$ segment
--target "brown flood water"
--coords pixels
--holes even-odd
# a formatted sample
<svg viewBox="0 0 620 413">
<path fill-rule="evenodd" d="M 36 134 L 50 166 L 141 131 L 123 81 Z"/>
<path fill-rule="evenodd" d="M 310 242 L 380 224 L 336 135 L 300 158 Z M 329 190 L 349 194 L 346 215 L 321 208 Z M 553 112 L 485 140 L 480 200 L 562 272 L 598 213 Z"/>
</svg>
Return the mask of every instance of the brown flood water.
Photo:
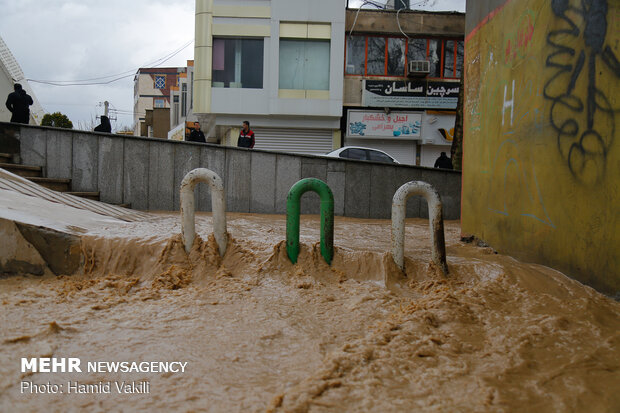
<svg viewBox="0 0 620 413">
<path fill-rule="evenodd" d="M 72 411 L 357 412 L 620 412 L 620 304 L 548 268 L 525 263 L 461 241 L 458 222 L 445 223 L 449 273 L 447 280 L 430 269 L 428 222 L 417 219 L 408 219 L 405 245 L 406 277 L 400 275 L 390 258 L 390 221 L 335 218 L 335 257 L 331 268 L 322 261 L 319 250 L 319 217 L 302 216 L 302 251 L 297 265 L 289 264 L 285 248 L 285 217 L 276 215 L 228 214 L 228 229 L 232 238 L 224 259 L 219 258 L 212 240 L 197 239 L 189 256 L 183 252 L 178 214 L 161 214 L 153 222 L 130 223 L 87 230 L 82 247 L 86 260 L 82 274 L 57 277 L 12 276 L 0 278 L 1 327 L 0 332 L 0 411 Z M 86 361 L 187 361 L 185 373 L 20 373 L 20 357 L 76 357 Z M 20 394 L 20 383 L 95 383 L 119 381 L 149 381 L 150 394 Z M 197 234 L 206 239 L 212 230 L 210 216 L 197 214 Z"/>
</svg>

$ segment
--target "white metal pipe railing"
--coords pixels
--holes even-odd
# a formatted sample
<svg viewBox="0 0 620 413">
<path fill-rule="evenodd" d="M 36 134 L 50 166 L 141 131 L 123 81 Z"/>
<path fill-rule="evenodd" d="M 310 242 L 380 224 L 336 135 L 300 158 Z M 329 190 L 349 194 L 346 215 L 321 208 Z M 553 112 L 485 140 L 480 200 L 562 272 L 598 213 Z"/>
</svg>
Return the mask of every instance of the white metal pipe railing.
<svg viewBox="0 0 620 413">
<path fill-rule="evenodd" d="M 227 235 L 226 220 L 226 209 L 224 188 L 223 181 L 215 172 L 205 168 L 197 168 L 187 173 L 181 183 L 180 192 L 182 235 L 185 249 L 188 254 L 191 249 L 195 236 L 195 201 L 194 190 L 197 183 L 202 182 L 208 183 L 211 189 L 212 209 L 212 215 L 214 236 L 217 243 L 220 256 L 225 254 L 228 239 Z"/>
<path fill-rule="evenodd" d="M 429 223 L 431 235 L 432 249 L 432 260 L 442 271 L 444 275 L 448 275 L 448 268 L 446 260 L 445 243 L 442 212 L 442 206 L 439 194 L 431 185 L 425 182 L 417 181 L 411 181 L 401 186 L 394 195 L 392 206 L 392 231 L 391 238 L 393 259 L 400 269 L 404 271 L 404 243 L 405 227 L 406 205 L 407 200 L 410 196 L 417 195 L 423 196 L 426 200 L 428 204 L 429 214 Z"/>
</svg>

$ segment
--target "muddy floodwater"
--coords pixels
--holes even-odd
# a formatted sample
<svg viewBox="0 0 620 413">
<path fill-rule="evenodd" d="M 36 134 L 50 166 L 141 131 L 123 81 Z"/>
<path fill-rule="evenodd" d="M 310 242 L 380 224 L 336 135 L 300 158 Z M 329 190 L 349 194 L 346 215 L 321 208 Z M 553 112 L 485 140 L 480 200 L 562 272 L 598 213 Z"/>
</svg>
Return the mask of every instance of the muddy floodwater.
<svg viewBox="0 0 620 413">
<path fill-rule="evenodd" d="M 228 214 L 229 245 L 226 255 L 220 259 L 212 236 L 211 215 L 197 214 L 197 238 L 189 255 L 183 251 L 178 214 L 160 214 L 150 221 L 83 229 L 82 251 L 85 258 L 81 273 L 68 276 L 1 276 L 0 281 L 0 411 L 94 412 L 125 411 L 301 412 L 620 412 L 620 304 L 546 267 L 521 262 L 474 243 L 461 242 L 458 222 L 445 222 L 449 275 L 446 279 L 431 266 L 428 221 L 408 219 L 405 242 L 406 276 L 397 269 L 390 257 L 390 221 L 335 218 L 335 256 L 331 267 L 324 263 L 319 250 L 319 216 L 303 216 L 301 224 L 302 249 L 296 266 L 287 261 L 285 242 L 285 217 L 276 215 Z M 86 372 L 87 361 L 186 362 L 184 372 Z M 83 372 L 21 373 L 21 357 L 80 358 Z M 148 383 L 150 392 L 66 394 L 71 382 L 83 384 L 116 383 Z M 64 393 L 34 393 L 20 389 L 22 382 L 63 385 Z"/>
</svg>

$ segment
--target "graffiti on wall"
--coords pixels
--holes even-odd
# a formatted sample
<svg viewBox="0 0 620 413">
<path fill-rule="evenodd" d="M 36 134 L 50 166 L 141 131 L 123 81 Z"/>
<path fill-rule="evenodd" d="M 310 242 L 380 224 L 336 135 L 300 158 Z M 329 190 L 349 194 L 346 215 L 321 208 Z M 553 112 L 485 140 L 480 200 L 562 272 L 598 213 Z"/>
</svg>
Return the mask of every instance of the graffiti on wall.
<svg viewBox="0 0 620 413">
<path fill-rule="evenodd" d="M 608 71 L 614 80 L 620 78 L 620 62 L 610 46 L 606 44 L 608 7 L 607 0 L 551 0 L 550 5 L 554 18 L 560 21 L 560 26 L 547 34 L 547 41 L 550 51 L 546 58 L 546 67 L 553 69 L 553 73 L 544 85 L 544 98 L 552 103 L 549 114 L 551 125 L 557 135 L 557 148 L 573 176 L 580 182 L 587 184 L 597 184 L 605 177 L 609 150 L 614 140 L 616 131 L 615 116 L 619 109 L 613 107 L 604 85 L 597 84 L 597 72 Z"/>
<path fill-rule="evenodd" d="M 491 13 L 466 38 L 462 212 L 462 229 L 511 254 L 557 268 L 578 279 L 611 291 L 620 291 L 620 278 L 612 274 L 619 274 L 617 223 L 620 198 L 620 142 L 618 137 L 620 104 L 620 0 L 520 0 L 502 2 L 502 6 L 494 10 L 484 2 L 471 2 L 471 9 Z"/>
</svg>

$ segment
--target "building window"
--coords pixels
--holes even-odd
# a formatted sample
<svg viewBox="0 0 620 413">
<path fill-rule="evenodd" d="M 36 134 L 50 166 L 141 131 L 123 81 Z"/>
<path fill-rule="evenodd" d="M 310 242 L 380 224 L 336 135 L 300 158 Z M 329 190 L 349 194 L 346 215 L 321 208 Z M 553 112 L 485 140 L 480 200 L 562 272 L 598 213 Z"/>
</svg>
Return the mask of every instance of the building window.
<svg viewBox="0 0 620 413">
<path fill-rule="evenodd" d="M 464 41 L 458 41 L 456 45 L 456 66 L 455 77 L 459 79 L 462 75 L 462 71 L 464 59 Z"/>
<path fill-rule="evenodd" d="M 251 39 L 213 38 L 212 87 L 237 88 L 263 88 L 263 39 Z"/>
<path fill-rule="evenodd" d="M 385 76 L 404 77 L 406 72 L 405 68 L 408 62 L 425 60 L 430 62 L 430 72 L 428 76 L 432 78 L 461 78 L 464 56 L 464 41 L 455 39 L 436 39 L 414 38 L 407 39 L 398 37 L 370 36 L 357 35 L 346 37 L 346 60 L 345 75 Z"/>
<path fill-rule="evenodd" d="M 349 36 L 347 39 L 347 48 L 346 53 L 347 57 L 346 64 L 346 74 L 355 75 L 364 75 L 365 71 L 366 38 L 365 36 Z"/>
<path fill-rule="evenodd" d="M 430 71 L 429 76 L 439 78 L 441 77 L 441 63 L 440 59 L 441 53 L 441 45 L 439 40 L 432 39 L 428 41 L 428 56 L 427 58 L 430 62 Z"/>
<path fill-rule="evenodd" d="M 164 76 L 155 76 L 154 85 L 156 89 L 165 89 L 166 85 L 166 77 Z"/>
<path fill-rule="evenodd" d="M 163 99 L 154 99 L 154 102 L 153 107 L 156 108 L 164 108 L 165 106 L 165 100 Z"/>
<path fill-rule="evenodd" d="M 181 100 L 181 116 L 185 118 L 187 111 L 187 83 L 183 83 L 182 85 Z"/>
<path fill-rule="evenodd" d="M 191 80 L 190 99 L 190 109 L 193 109 L 193 101 L 194 83 L 194 73 L 192 70 L 191 75 Z"/>
<path fill-rule="evenodd" d="M 427 39 L 409 39 L 407 57 L 408 61 L 419 61 L 426 60 L 427 52 Z"/>
<path fill-rule="evenodd" d="M 405 39 L 399 38 L 388 38 L 388 51 L 387 58 L 388 56 L 387 67 L 387 76 L 404 76 L 405 72 L 405 66 L 406 44 Z"/>
<path fill-rule="evenodd" d="M 288 39 L 281 39 L 279 53 L 279 89 L 286 89 L 313 90 L 329 90 L 330 56 L 330 42 L 327 40 L 310 40 Z"/>
<path fill-rule="evenodd" d="M 386 57 L 385 49 L 386 43 L 385 38 L 377 37 L 368 37 L 367 58 L 367 75 L 385 75 L 385 55 Z"/>
</svg>

